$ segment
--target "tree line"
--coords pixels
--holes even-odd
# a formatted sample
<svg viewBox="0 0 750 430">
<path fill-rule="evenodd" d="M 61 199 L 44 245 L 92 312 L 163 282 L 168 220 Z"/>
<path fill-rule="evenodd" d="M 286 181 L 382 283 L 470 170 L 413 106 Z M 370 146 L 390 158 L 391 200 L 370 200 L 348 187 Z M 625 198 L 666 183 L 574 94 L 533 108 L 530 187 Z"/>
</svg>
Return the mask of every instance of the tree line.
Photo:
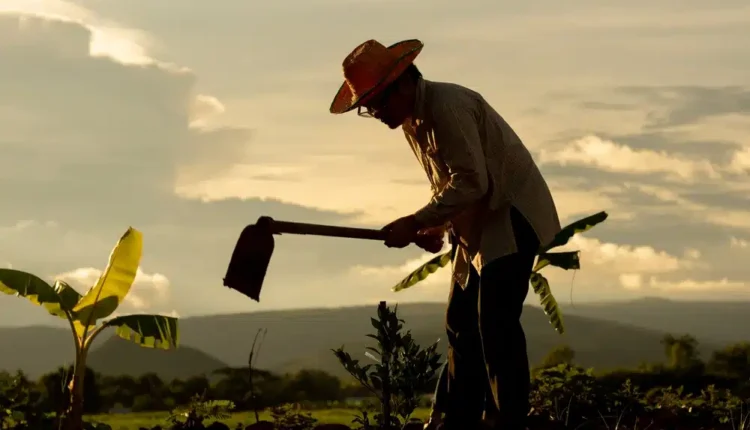
<svg viewBox="0 0 750 430">
<path fill-rule="evenodd" d="M 163 411 L 188 404 L 195 394 L 204 394 L 208 398 L 233 401 L 237 410 L 261 409 L 291 403 L 299 403 L 312 407 L 316 405 L 323 407 L 352 398 L 367 398 L 372 394 L 355 381 L 344 380 L 320 370 L 306 369 L 290 374 L 278 374 L 266 370 L 243 367 L 227 367 L 216 371 L 209 375 L 197 375 L 188 379 L 162 380 L 158 375 L 151 373 L 137 377 L 100 375 L 87 367 L 84 390 L 85 399 L 84 408 L 86 414 L 102 413 L 115 409 L 138 411 Z M 699 390 L 712 384 L 722 388 L 745 391 L 750 387 L 750 342 L 737 343 L 716 351 L 705 361 L 698 356 L 698 343 L 694 337 L 666 335 L 662 341 L 665 351 L 665 363 L 653 364 L 645 363 L 636 369 L 626 369 L 603 372 L 597 375 L 601 380 L 611 380 L 614 385 L 627 379 L 636 380 L 642 387 L 655 386 L 683 386 L 688 390 Z M 34 402 L 49 412 L 62 412 L 67 408 L 70 397 L 67 388 L 72 372 L 71 368 L 61 367 L 33 381 L 22 373 L 0 372 L 0 389 L 7 389 L 14 383 L 26 386 Z M 536 370 L 555 367 L 561 364 L 575 365 L 575 351 L 564 345 L 550 351 Z"/>
</svg>

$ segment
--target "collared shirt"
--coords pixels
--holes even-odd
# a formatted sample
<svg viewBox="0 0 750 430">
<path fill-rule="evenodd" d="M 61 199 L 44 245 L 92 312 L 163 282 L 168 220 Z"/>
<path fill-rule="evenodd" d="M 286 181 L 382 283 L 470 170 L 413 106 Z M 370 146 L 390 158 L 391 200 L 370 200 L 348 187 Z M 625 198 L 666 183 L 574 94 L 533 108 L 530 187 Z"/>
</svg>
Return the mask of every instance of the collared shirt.
<svg viewBox="0 0 750 430">
<path fill-rule="evenodd" d="M 498 258 L 517 251 L 510 215 L 510 206 L 515 206 L 526 218 L 536 233 L 542 246 L 548 244 L 561 229 L 556 208 L 550 191 L 530 153 L 517 135 L 501 116 L 476 92 L 456 84 L 418 79 L 414 117 L 402 126 L 407 140 L 427 175 L 434 195 L 425 206 L 415 213 L 416 220 L 426 227 L 446 226 L 458 239 L 459 245 L 453 263 L 453 280 L 465 288 L 471 263 L 480 272 L 482 266 Z"/>
</svg>

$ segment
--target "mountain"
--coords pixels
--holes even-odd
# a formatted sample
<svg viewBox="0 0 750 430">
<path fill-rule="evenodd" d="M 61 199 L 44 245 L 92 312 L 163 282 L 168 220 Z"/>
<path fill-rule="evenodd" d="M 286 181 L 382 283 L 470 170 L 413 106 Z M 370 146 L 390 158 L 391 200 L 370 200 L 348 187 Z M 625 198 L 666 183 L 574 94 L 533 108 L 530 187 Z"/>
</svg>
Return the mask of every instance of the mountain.
<svg viewBox="0 0 750 430">
<path fill-rule="evenodd" d="M 164 380 L 183 379 L 202 374 L 210 376 L 213 371 L 227 366 L 225 363 L 195 348 L 183 345 L 173 350 L 162 350 L 142 347 L 132 342 L 116 337 L 111 337 L 100 346 L 89 353 L 88 364 L 91 368 L 100 373 L 111 376 L 122 375 L 138 376 L 152 372 L 158 375 Z"/>
<path fill-rule="evenodd" d="M 635 325 L 676 334 L 689 333 L 698 338 L 710 339 L 718 343 L 731 343 L 750 340 L 750 302 L 702 302 L 676 301 L 659 298 L 644 298 L 628 302 L 590 303 L 571 306 L 562 305 L 563 312 L 567 315 L 575 315 Z"/>
<path fill-rule="evenodd" d="M 164 379 L 182 378 L 204 373 L 208 374 L 217 369 L 227 367 L 225 363 L 195 348 L 181 345 L 178 349 L 165 351 L 157 349 L 144 348 L 115 336 L 107 339 L 102 336 L 94 342 L 88 357 L 88 366 L 96 371 L 106 375 L 124 375 L 139 376 L 145 373 L 154 372 Z M 34 326 L 35 327 L 0 328 L 0 369 L 11 371 L 20 369 L 35 378 L 53 370 L 59 366 L 73 363 L 74 349 L 70 331 L 58 328 Z"/>
<path fill-rule="evenodd" d="M 344 345 L 346 350 L 355 355 L 364 358 L 364 347 L 369 344 L 365 334 L 373 332 L 369 319 L 375 315 L 375 306 L 358 306 L 345 308 L 290 310 L 189 318 L 182 322 L 182 337 L 185 343 L 210 352 L 221 360 L 236 366 L 245 363 L 255 331 L 263 327 L 268 330 L 258 358 L 258 366 L 276 371 L 293 371 L 305 367 L 315 367 L 341 376 L 343 371 L 330 350 Z M 665 332 L 618 322 L 591 318 L 565 313 L 567 333 L 563 336 L 557 334 L 550 326 L 546 317 L 539 307 L 527 306 L 524 313 L 523 322 L 527 335 L 531 363 L 539 363 L 552 347 L 566 343 L 576 351 L 576 359 L 580 364 L 604 369 L 637 365 L 644 361 L 656 362 L 663 360 L 664 350 L 660 342 Z M 446 345 L 444 327 L 445 305 L 437 303 L 399 304 L 398 315 L 406 321 L 405 327 L 411 330 L 420 343 L 425 344 L 442 339 L 439 350 L 444 354 Z M 699 338 L 702 354 L 706 355 L 723 344 L 712 341 L 712 337 Z"/>
<path fill-rule="evenodd" d="M 75 351 L 70 329 L 62 329 L 53 327 L 37 326 L 26 327 L 0 328 L 0 369 L 11 371 L 21 369 L 33 378 L 53 370 L 74 357 Z"/>
<path fill-rule="evenodd" d="M 340 376 L 344 375 L 331 350 L 342 346 L 355 357 L 364 359 L 364 349 L 370 340 L 364 336 L 373 331 L 369 318 L 375 317 L 376 305 L 336 308 L 271 311 L 183 318 L 180 323 L 181 347 L 174 351 L 149 350 L 120 339 L 101 339 L 90 353 L 90 366 L 107 374 L 138 374 L 154 371 L 164 378 L 207 372 L 223 366 L 245 366 L 254 336 L 260 328 L 268 331 L 261 345 L 257 366 L 278 372 L 293 371 L 303 368 L 318 368 Z M 576 351 L 576 360 L 579 364 L 603 369 L 638 365 L 642 362 L 662 362 L 664 353 L 660 341 L 667 332 L 674 334 L 692 333 L 699 340 L 701 356 L 708 357 L 711 351 L 731 342 L 750 339 L 747 303 L 712 303 L 639 300 L 631 302 L 588 304 L 563 308 L 567 332 L 563 337 L 554 331 L 540 308 L 527 305 L 523 318 L 532 364 L 538 364 L 555 345 L 567 344 Z M 22 327 L 18 328 L 0 328 L 0 369 L 12 370 L 20 368 L 35 377 L 69 361 L 73 354 L 70 334 L 67 330 L 48 327 Z M 441 338 L 440 352 L 445 354 L 444 304 L 440 303 L 399 304 L 398 313 L 419 343 L 426 345 Z"/>
</svg>

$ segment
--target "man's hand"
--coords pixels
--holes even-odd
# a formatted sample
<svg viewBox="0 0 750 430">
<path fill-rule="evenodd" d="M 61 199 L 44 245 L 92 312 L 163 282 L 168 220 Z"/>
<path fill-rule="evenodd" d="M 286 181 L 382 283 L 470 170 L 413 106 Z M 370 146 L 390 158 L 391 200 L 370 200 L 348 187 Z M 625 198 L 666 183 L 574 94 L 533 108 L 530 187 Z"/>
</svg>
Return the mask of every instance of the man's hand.
<svg viewBox="0 0 750 430">
<path fill-rule="evenodd" d="M 420 230 L 417 234 L 415 242 L 419 247 L 431 253 L 436 253 L 443 249 L 444 244 L 445 228 L 441 226 L 442 227 L 436 227 Z"/>
<path fill-rule="evenodd" d="M 387 236 L 384 244 L 389 247 L 399 248 L 403 248 L 416 241 L 419 228 L 419 226 L 413 214 L 398 219 L 386 225 L 382 230 L 387 232 Z"/>
</svg>

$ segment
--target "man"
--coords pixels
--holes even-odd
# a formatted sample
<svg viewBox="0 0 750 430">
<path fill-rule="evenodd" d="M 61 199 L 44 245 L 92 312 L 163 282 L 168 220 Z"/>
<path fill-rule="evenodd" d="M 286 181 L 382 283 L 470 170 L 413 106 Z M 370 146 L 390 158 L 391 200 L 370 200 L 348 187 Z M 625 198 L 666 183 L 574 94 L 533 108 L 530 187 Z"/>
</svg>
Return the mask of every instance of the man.
<svg viewBox="0 0 750 430">
<path fill-rule="evenodd" d="M 481 427 L 483 410 L 494 419 L 484 422 L 494 428 L 523 429 L 529 409 L 528 402 L 530 379 L 525 337 L 520 318 L 536 253 L 541 244 L 547 244 L 561 228 L 551 193 L 527 149 L 505 120 L 476 92 L 455 84 L 425 80 L 413 62 L 424 46 L 419 40 L 408 40 L 386 47 L 374 40 L 368 40 L 353 50 L 343 62 L 345 81 L 334 98 L 329 112 L 339 114 L 357 109 L 360 115 L 377 119 L 392 129 L 401 127 L 410 146 L 430 180 L 433 196 L 423 208 L 388 224 L 386 246 L 402 248 L 413 242 L 432 253 L 440 251 L 446 230 L 455 251 L 452 267 L 452 283 L 446 317 L 449 344 L 447 368 L 444 378 L 448 401 L 435 406 L 445 414 L 445 429 L 469 429 Z"/>
</svg>

